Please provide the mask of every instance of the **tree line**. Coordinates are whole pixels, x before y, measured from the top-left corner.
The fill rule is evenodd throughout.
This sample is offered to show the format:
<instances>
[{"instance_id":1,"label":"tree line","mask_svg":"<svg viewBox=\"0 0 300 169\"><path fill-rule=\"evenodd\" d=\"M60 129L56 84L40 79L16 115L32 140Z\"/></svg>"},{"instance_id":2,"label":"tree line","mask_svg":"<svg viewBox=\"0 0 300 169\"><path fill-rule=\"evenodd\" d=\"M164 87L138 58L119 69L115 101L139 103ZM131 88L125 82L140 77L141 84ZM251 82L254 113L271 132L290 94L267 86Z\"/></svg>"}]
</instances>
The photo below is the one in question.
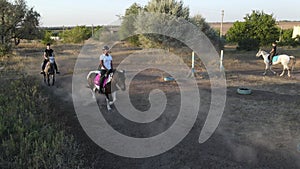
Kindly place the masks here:
<instances>
[{"instance_id":1,"label":"tree line","mask_svg":"<svg viewBox=\"0 0 300 169\"><path fill-rule=\"evenodd\" d=\"M280 30L275 19L272 14L267 14L261 11L254 11L250 14L246 14L243 21L236 21L233 25L223 37L219 37L219 31L212 28L201 15L190 16L190 12L189 7L183 5L183 1L171 0L150 0L147 5L142 6L134 2L130 7L126 9L124 16L120 18L122 21L119 32L120 39L124 39L128 42L134 45L144 47L164 47L176 48L184 46L181 42L175 39L161 35L146 34L127 37L128 31L139 31L140 28L144 28L145 21L131 16L136 16L144 12L155 13L161 13L172 16L175 18L182 18L198 27L210 40L217 48L222 48L225 43L237 44L237 49L246 50L254 50L262 46L268 45L275 41L279 41L279 45L300 46L299 37L292 39L292 30ZM100 38L101 34L105 28L102 26L97 26L92 29L86 26L78 26L62 31L56 31L49 29L42 29L40 26L40 14L32 8L27 7L25 0L0 0L0 56L8 52L13 45L18 45L21 39L39 39L43 43L55 42L50 36L59 36L63 43L81 43L85 40L92 37L97 40ZM151 20L147 20L148 29L151 29ZM167 21L171 23L173 21Z\"/></svg>"}]
</instances>

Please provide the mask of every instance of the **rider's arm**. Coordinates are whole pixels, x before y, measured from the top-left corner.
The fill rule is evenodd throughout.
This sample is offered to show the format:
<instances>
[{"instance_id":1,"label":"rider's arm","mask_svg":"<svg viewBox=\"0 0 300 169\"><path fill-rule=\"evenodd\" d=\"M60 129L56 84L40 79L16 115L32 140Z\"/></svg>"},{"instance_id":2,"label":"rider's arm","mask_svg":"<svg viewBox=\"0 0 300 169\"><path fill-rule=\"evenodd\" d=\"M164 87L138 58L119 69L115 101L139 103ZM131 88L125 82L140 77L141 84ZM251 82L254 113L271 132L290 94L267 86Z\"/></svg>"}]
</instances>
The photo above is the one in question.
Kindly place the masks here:
<instances>
[{"instance_id":1,"label":"rider's arm","mask_svg":"<svg viewBox=\"0 0 300 169\"><path fill-rule=\"evenodd\" d=\"M100 60L100 67L102 67L107 70L108 69L104 66L103 61L104 60Z\"/></svg>"},{"instance_id":2,"label":"rider's arm","mask_svg":"<svg viewBox=\"0 0 300 169\"><path fill-rule=\"evenodd\" d=\"M46 59L47 61L47 58L48 60L47 55L45 51L43 56L45 60Z\"/></svg>"}]
</instances>

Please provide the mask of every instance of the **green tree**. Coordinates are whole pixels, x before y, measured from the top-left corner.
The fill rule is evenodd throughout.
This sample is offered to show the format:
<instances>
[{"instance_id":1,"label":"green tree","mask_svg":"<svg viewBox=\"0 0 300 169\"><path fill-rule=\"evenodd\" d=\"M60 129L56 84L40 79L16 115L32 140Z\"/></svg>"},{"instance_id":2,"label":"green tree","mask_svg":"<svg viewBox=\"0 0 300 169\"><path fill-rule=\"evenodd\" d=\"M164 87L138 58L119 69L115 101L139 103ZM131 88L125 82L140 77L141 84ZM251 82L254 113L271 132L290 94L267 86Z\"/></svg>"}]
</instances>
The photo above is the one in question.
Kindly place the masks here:
<instances>
[{"instance_id":1,"label":"green tree","mask_svg":"<svg viewBox=\"0 0 300 169\"><path fill-rule=\"evenodd\" d=\"M281 41L279 43L280 46L290 46L295 47L300 45L299 38L298 41L296 36L296 38L292 38L293 30L294 29L285 29L287 30L282 30Z\"/></svg>"},{"instance_id":2,"label":"green tree","mask_svg":"<svg viewBox=\"0 0 300 169\"><path fill-rule=\"evenodd\" d=\"M273 42L279 39L279 30L277 26L276 25L276 21L273 17L273 15L265 14L264 12L256 11L252 11L252 14L247 14L244 18L245 22L240 22L238 21L234 23L233 27L231 27L228 31L226 35L226 38L228 42L239 43L244 42L242 43L249 41L249 43L255 41L257 41L259 45L268 45Z\"/></svg>"},{"instance_id":3,"label":"green tree","mask_svg":"<svg viewBox=\"0 0 300 169\"><path fill-rule=\"evenodd\" d=\"M65 30L63 34L61 36L63 40L63 42L68 43L81 43L85 40L89 39L91 37L92 33L92 29L85 26L77 26L69 30Z\"/></svg>"},{"instance_id":4,"label":"green tree","mask_svg":"<svg viewBox=\"0 0 300 169\"><path fill-rule=\"evenodd\" d=\"M52 39L51 40L51 36L53 36L53 35L52 31L45 30L44 32L44 36L42 40L42 43L46 45L48 43L54 44L52 43L56 42Z\"/></svg>"},{"instance_id":5,"label":"green tree","mask_svg":"<svg viewBox=\"0 0 300 169\"><path fill-rule=\"evenodd\" d=\"M185 19L188 20L189 18L189 8L183 6L183 1L169 0L151 0L145 7L145 11L149 12L158 13L162 13L171 15L176 17L180 17Z\"/></svg>"},{"instance_id":6,"label":"green tree","mask_svg":"<svg viewBox=\"0 0 300 169\"><path fill-rule=\"evenodd\" d=\"M33 38L33 34L34 35L38 32L38 28L40 15L35 11L31 8L29 9L27 8L25 0L16 0L12 2L8 0L0 0L0 45L2 46L9 45L11 44L11 40L13 39L15 43L13 44L17 45L20 43L20 39L29 38L27 37Z\"/></svg>"},{"instance_id":7,"label":"green tree","mask_svg":"<svg viewBox=\"0 0 300 169\"><path fill-rule=\"evenodd\" d=\"M211 41L214 45L214 46L222 48L224 43L220 38L218 32L212 28L211 27L205 20L201 15L195 15L194 17L190 18L190 22L197 26Z\"/></svg>"},{"instance_id":8,"label":"green tree","mask_svg":"<svg viewBox=\"0 0 300 169\"><path fill-rule=\"evenodd\" d=\"M160 29L157 25L171 25L175 23L178 18L184 19L187 20L189 19L189 8L184 6L182 1L170 0L152 0L148 2L148 3L144 8L145 13L146 12L153 13L153 16L149 18L146 18L142 15L141 14L142 17L136 19L135 25L138 32L139 29L148 30L148 32L151 32L156 29ZM165 36L163 35L149 34L139 35L139 40L143 47L166 47L168 48L182 46L184 45L179 41L170 37ZM165 14L168 16L169 20L165 20L159 16L161 15L159 14ZM147 21L143 20L147 19Z\"/></svg>"},{"instance_id":9,"label":"green tree","mask_svg":"<svg viewBox=\"0 0 300 169\"><path fill-rule=\"evenodd\" d=\"M125 16L120 19L122 19L122 23L120 29L119 34L121 38L121 39L125 39L132 44L137 46L140 45L139 40L139 36L137 35L132 36L131 37L130 32L135 32L136 28L135 27L136 14L137 16L143 9L139 4L135 3L132 5L127 9L126 8Z\"/></svg>"}]
</instances>

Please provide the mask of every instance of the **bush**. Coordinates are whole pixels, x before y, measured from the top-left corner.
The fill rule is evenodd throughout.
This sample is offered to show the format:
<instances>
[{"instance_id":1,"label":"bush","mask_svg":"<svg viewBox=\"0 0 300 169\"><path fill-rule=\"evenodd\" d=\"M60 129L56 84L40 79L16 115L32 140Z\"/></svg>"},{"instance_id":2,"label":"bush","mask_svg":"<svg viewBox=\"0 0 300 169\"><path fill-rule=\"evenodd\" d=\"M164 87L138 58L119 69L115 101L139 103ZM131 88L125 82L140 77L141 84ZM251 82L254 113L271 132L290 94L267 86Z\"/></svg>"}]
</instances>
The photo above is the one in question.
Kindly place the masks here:
<instances>
[{"instance_id":1,"label":"bush","mask_svg":"<svg viewBox=\"0 0 300 169\"><path fill-rule=\"evenodd\" d=\"M293 30L294 29L286 29L288 30L283 30L281 37L281 41L278 44L278 45L283 46L289 46L296 47L300 45L299 36L295 38L292 38Z\"/></svg>"},{"instance_id":2,"label":"bush","mask_svg":"<svg viewBox=\"0 0 300 169\"><path fill-rule=\"evenodd\" d=\"M0 44L0 57L3 56L4 56L10 52L11 50L11 45L9 44Z\"/></svg>"},{"instance_id":3,"label":"bush","mask_svg":"<svg viewBox=\"0 0 300 169\"><path fill-rule=\"evenodd\" d=\"M61 34L61 38L62 38L64 43L81 43L88 39L92 36L92 31L91 29L84 26L77 26L70 30L65 30L63 34Z\"/></svg>"},{"instance_id":4,"label":"bush","mask_svg":"<svg viewBox=\"0 0 300 169\"><path fill-rule=\"evenodd\" d=\"M78 145L74 140L73 136L67 135L64 131L60 130L57 124L50 123L49 112L50 108L47 106L48 100L39 94L40 87L34 84L39 84L35 79L22 77L20 79L2 84L2 88L0 88L0 147L0 168L78 168L83 166L82 156L79 151Z\"/></svg>"},{"instance_id":5,"label":"bush","mask_svg":"<svg viewBox=\"0 0 300 169\"><path fill-rule=\"evenodd\" d=\"M244 39L239 42L238 45L237 49L240 50L244 50L248 51L257 50L259 49L259 41L256 39L246 38L248 39Z\"/></svg>"},{"instance_id":6,"label":"bush","mask_svg":"<svg viewBox=\"0 0 300 169\"><path fill-rule=\"evenodd\" d=\"M44 36L42 40L42 42L45 46L48 42L49 43L53 44L55 42L52 38L51 40L51 36L54 34L50 31L45 31L44 34Z\"/></svg>"}]
</instances>

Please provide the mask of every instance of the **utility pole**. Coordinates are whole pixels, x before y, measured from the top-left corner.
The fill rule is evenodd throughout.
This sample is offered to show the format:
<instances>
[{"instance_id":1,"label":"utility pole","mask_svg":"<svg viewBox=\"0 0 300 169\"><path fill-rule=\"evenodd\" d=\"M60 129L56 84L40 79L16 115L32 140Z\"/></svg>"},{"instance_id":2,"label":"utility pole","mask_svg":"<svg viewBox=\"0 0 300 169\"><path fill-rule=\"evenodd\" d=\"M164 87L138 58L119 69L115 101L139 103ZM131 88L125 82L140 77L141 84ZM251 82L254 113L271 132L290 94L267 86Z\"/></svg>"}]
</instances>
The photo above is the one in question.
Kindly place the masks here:
<instances>
[{"instance_id":1,"label":"utility pole","mask_svg":"<svg viewBox=\"0 0 300 169\"><path fill-rule=\"evenodd\" d=\"M224 10L222 10L221 13L221 20L220 33L220 37L224 36L223 35L223 24L224 14Z\"/></svg>"},{"instance_id":2,"label":"utility pole","mask_svg":"<svg viewBox=\"0 0 300 169\"><path fill-rule=\"evenodd\" d=\"M92 37L94 37L94 27L92 23Z\"/></svg>"}]
</instances>

